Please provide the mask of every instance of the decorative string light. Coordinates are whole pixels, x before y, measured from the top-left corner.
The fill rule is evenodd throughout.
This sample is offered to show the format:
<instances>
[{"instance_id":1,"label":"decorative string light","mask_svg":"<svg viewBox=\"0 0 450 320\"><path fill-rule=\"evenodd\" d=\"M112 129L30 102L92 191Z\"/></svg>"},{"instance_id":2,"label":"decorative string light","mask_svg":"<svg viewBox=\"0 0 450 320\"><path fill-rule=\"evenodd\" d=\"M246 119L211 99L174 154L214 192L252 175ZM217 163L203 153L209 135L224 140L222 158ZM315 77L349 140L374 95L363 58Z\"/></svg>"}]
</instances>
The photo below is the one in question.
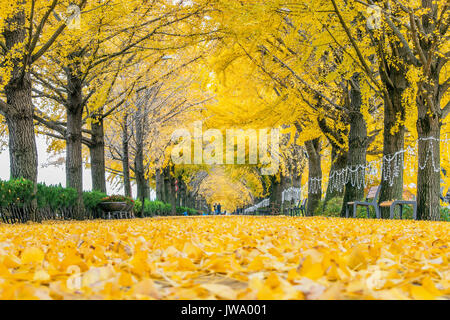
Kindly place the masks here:
<instances>
[{"instance_id":1,"label":"decorative string light","mask_svg":"<svg viewBox=\"0 0 450 320\"><path fill-rule=\"evenodd\" d=\"M301 197L301 191L303 191L299 188L291 187L287 189L285 189L282 193L282 203L284 203L286 201L293 201L297 202L300 201Z\"/></svg>"},{"instance_id":2,"label":"decorative string light","mask_svg":"<svg viewBox=\"0 0 450 320\"><path fill-rule=\"evenodd\" d=\"M434 144L444 142L447 153L448 160L450 161L450 148L448 143L450 140L446 134L446 139L438 139L434 137L419 138L416 142L414 147L409 146L390 155L385 155L380 159L368 162L366 165L347 166L344 168L331 172L329 178L329 189L331 192L335 190L341 192L345 186L350 183L352 187L360 189L372 184L374 180L378 177L378 167L382 167L381 180L388 181L389 186L393 186L396 178L398 178L405 168L409 166L409 173L412 177L414 173L415 163L415 159L417 159L418 168L423 171L426 167L429 160L434 172L440 172L441 167L437 166L437 162L434 155ZM322 188L322 178L316 177L311 177L308 182L308 189L310 193L315 194L319 193ZM419 142L427 142L425 155L425 159L422 163L418 158L416 152ZM409 161L405 161L405 154L409 156Z\"/></svg>"}]
</instances>

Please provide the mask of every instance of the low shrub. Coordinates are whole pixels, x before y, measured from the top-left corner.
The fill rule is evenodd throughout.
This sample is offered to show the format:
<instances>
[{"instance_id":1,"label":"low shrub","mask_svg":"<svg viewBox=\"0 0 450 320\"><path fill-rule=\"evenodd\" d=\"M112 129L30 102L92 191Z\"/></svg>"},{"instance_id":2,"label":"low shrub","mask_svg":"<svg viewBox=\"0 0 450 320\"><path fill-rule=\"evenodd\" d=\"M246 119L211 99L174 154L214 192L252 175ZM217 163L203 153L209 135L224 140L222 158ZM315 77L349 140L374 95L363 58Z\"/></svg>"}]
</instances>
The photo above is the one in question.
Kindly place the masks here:
<instances>
[{"instance_id":1,"label":"low shrub","mask_svg":"<svg viewBox=\"0 0 450 320\"><path fill-rule=\"evenodd\" d=\"M317 209L316 210L316 215L324 216L329 217L339 217L340 215L341 208L342 206L343 198L337 197L330 199L325 206L325 202L323 199L320 203Z\"/></svg>"},{"instance_id":2,"label":"low shrub","mask_svg":"<svg viewBox=\"0 0 450 320\"><path fill-rule=\"evenodd\" d=\"M47 185L43 183L38 183L36 194L33 196L33 185L31 181L23 179L14 179L7 181L0 181L0 207L6 208L11 206L15 207L22 208L30 204L36 198L38 211L40 209L44 219L48 219L48 213L56 213L60 214L63 211L70 216L70 211L76 204L78 198L78 194L76 190L72 188L65 188L60 185ZM83 192L83 200L87 217L98 217L101 212L98 206L102 198L106 197L106 194L96 191L90 192ZM50 214L54 217L56 215Z\"/></svg>"},{"instance_id":3,"label":"low shrub","mask_svg":"<svg viewBox=\"0 0 450 320\"><path fill-rule=\"evenodd\" d=\"M102 202L125 202L131 205L135 205L133 204L135 203L133 199L129 197L121 195L110 195L112 196L107 196L101 199Z\"/></svg>"},{"instance_id":4,"label":"low shrub","mask_svg":"<svg viewBox=\"0 0 450 320\"><path fill-rule=\"evenodd\" d=\"M144 217L159 216L166 216L171 215L171 211L172 205L159 201L155 200L156 201L151 201L145 198L144 209ZM194 209L190 208L182 207L177 207L176 212L178 214L182 214L186 212L190 215L197 215L198 211ZM136 216L140 216L142 207L142 203L139 199L135 200L134 213Z\"/></svg>"},{"instance_id":5,"label":"low shrub","mask_svg":"<svg viewBox=\"0 0 450 320\"><path fill-rule=\"evenodd\" d=\"M343 203L343 198L338 197L330 199L324 209L324 201L322 201L316 211L316 215L331 217L340 217L341 208ZM413 219L413 210L411 206L404 206L402 213L402 219ZM362 206L358 206L356 213L356 218L367 218L367 207ZM369 218L376 218L376 213L373 207L369 205ZM394 209L394 218L396 219L400 218L400 210L398 206ZM349 216L352 217L353 215L353 208L349 205ZM446 221L444 215L442 220ZM442 214L442 210L441 208L441 216Z\"/></svg>"},{"instance_id":6,"label":"low shrub","mask_svg":"<svg viewBox=\"0 0 450 320\"><path fill-rule=\"evenodd\" d=\"M64 208L69 208L75 205L78 197L78 194L76 190L72 188L64 188L60 185L54 186L52 185L48 186L44 184L40 183L37 186L37 196L38 208L49 208L53 210Z\"/></svg>"},{"instance_id":7,"label":"low shrub","mask_svg":"<svg viewBox=\"0 0 450 320\"><path fill-rule=\"evenodd\" d=\"M71 218L71 211L77 202L78 194L76 190L71 188L65 188L60 185L46 185L42 183L37 184L37 191L34 195L32 182L24 179L14 179L7 181L0 181L0 207L6 208L11 207L22 208L28 205L36 198L38 208L43 219L66 218ZM102 202L125 202L135 205L133 209L136 216L140 216L142 206L141 201L120 195L115 195L107 196L105 193L97 191L92 191L88 192L83 192L83 201L86 212L86 218L96 218L102 216L102 211L99 205ZM159 215L167 216L171 214L171 205L160 201L151 201L146 199L144 206L144 216L149 217ZM176 213L182 215L185 211L189 215L197 215L198 211L190 208L182 207L177 207Z\"/></svg>"},{"instance_id":8,"label":"low shrub","mask_svg":"<svg viewBox=\"0 0 450 320\"><path fill-rule=\"evenodd\" d=\"M188 215L198 215L199 213L199 211L195 209L184 207L177 207L177 214L181 214L185 212L187 212Z\"/></svg>"},{"instance_id":9,"label":"low shrub","mask_svg":"<svg viewBox=\"0 0 450 320\"><path fill-rule=\"evenodd\" d=\"M102 211L99 206L99 203L101 203L103 198L104 199L107 195L105 193L98 191L92 191L88 192L83 192L83 201L85 208L85 210L89 213L91 213L91 216L96 217L101 217Z\"/></svg>"},{"instance_id":10,"label":"low shrub","mask_svg":"<svg viewBox=\"0 0 450 320\"><path fill-rule=\"evenodd\" d=\"M31 181L20 178L18 179L14 179L7 181L0 181L0 205L4 207L11 205L13 205L21 208L27 204L31 203L35 196L33 194L33 184Z\"/></svg>"},{"instance_id":11,"label":"low shrub","mask_svg":"<svg viewBox=\"0 0 450 320\"><path fill-rule=\"evenodd\" d=\"M441 220L444 221L450 222L450 209L446 207L441 207L440 212L441 216Z\"/></svg>"},{"instance_id":12,"label":"low shrub","mask_svg":"<svg viewBox=\"0 0 450 320\"><path fill-rule=\"evenodd\" d=\"M151 201L147 199L145 199L144 204L144 209L143 211L144 217L148 217L158 215L169 215L171 211L171 207L170 205L160 201ZM135 200L134 212L136 216L140 216L142 208L142 204L141 200L137 199L139 200Z\"/></svg>"}]
</instances>

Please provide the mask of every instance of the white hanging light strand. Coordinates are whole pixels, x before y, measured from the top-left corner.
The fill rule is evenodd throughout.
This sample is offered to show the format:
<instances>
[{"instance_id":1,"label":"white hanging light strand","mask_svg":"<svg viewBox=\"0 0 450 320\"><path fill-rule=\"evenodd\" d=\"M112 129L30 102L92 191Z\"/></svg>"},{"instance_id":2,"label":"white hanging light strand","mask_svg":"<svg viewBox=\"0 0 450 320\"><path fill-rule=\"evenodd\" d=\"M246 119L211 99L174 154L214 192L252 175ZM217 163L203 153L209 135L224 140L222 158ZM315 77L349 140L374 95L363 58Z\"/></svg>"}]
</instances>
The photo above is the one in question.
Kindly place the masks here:
<instances>
[{"instance_id":1,"label":"white hanging light strand","mask_svg":"<svg viewBox=\"0 0 450 320\"><path fill-rule=\"evenodd\" d=\"M388 181L389 186L393 186L395 179L399 177L401 173L407 167L411 176L414 174L415 163L414 159L418 159L418 168L424 170L430 160L433 172L440 172L441 168L434 156L435 144L444 142L447 153L447 160L450 161L450 151L448 133L445 139L440 139L433 137L419 138L416 142L414 147L409 146L390 155L385 155L380 159L368 162L366 165L356 165L347 166L341 169L332 171L329 176L329 189L331 192L336 190L341 192L345 186L350 183L352 187L360 188L364 188L368 185L372 184L375 179L378 178L378 167L381 167L381 180ZM309 192L316 194L321 191L322 183L322 178L318 177L313 177L308 180L308 188ZM418 142L427 142L425 155L425 159L421 162L417 155ZM409 156L409 162L405 160L405 154Z\"/></svg>"},{"instance_id":2,"label":"white hanging light strand","mask_svg":"<svg viewBox=\"0 0 450 320\"><path fill-rule=\"evenodd\" d=\"M291 188L285 189L282 193L282 203L287 202L293 201L296 202L300 201L301 197L301 192L302 192L301 188L289 187Z\"/></svg>"}]
</instances>

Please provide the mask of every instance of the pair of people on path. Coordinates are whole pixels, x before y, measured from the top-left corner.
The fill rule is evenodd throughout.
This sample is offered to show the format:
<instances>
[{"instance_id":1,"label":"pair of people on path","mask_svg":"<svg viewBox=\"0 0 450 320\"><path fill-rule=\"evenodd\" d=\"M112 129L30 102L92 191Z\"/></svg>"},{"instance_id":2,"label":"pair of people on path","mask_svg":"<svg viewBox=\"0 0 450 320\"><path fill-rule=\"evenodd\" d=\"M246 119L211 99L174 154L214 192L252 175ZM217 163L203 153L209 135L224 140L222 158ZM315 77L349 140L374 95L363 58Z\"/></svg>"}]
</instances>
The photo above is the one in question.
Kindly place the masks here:
<instances>
[{"instance_id":1,"label":"pair of people on path","mask_svg":"<svg viewBox=\"0 0 450 320\"><path fill-rule=\"evenodd\" d=\"M214 204L214 210L215 214L220 214L221 212L221 205L219 202L218 204Z\"/></svg>"}]
</instances>

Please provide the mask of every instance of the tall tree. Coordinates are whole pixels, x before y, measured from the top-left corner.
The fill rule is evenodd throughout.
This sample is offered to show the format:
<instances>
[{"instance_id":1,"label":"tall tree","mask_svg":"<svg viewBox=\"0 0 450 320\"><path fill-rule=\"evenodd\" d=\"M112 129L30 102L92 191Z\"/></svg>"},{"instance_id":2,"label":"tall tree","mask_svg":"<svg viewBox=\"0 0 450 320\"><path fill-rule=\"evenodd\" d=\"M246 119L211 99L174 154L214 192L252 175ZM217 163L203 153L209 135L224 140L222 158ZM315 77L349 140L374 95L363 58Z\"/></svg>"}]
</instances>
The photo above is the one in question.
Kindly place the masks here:
<instances>
[{"instance_id":1,"label":"tall tree","mask_svg":"<svg viewBox=\"0 0 450 320\"><path fill-rule=\"evenodd\" d=\"M0 100L0 110L8 123L11 178L23 177L37 183L37 152L33 121L34 109L32 101L32 85L30 72L34 64L47 52L62 33L66 27L66 22L59 22L54 19L53 15L56 9L60 10L65 7L62 1L7 1L3 2L1 10L6 13L5 18L0 20L2 31L0 42L1 52L1 85L7 100ZM78 4L78 8L84 8L86 0L81 0ZM32 209L32 220L37 221L34 208ZM54 29L55 24L58 28Z\"/></svg>"}]
</instances>

